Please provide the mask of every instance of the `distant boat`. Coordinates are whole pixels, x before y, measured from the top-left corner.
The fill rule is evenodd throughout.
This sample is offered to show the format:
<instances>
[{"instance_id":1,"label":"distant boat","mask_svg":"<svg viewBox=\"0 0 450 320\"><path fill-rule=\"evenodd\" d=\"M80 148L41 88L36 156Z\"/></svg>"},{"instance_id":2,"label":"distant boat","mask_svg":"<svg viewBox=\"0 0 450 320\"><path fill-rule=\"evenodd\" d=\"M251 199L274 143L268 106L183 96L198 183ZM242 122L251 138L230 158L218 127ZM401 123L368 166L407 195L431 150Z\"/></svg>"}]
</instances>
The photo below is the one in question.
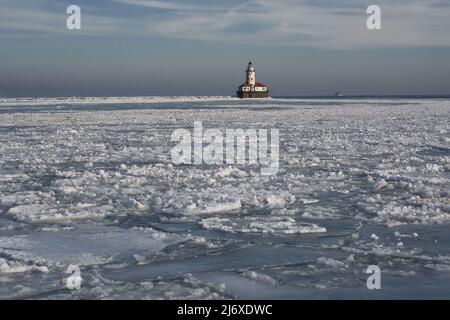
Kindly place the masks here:
<instances>
[{"instance_id":1,"label":"distant boat","mask_svg":"<svg viewBox=\"0 0 450 320\"><path fill-rule=\"evenodd\" d=\"M334 96L337 97L341 97L345 95L341 92L339 91L337 92L336 92Z\"/></svg>"}]
</instances>

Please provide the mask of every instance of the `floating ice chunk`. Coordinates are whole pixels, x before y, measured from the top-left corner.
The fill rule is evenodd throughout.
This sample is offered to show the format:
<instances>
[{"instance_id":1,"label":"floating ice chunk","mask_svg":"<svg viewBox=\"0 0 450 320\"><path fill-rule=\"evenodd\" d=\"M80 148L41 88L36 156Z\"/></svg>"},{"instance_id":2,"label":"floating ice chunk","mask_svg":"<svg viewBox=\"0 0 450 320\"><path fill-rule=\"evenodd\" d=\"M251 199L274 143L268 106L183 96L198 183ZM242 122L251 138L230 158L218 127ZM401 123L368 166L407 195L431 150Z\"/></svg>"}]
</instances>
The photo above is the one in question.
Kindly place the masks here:
<instances>
[{"instance_id":1,"label":"floating ice chunk","mask_svg":"<svg viewBox=\"0 0 450 320\"><path fill-rule=\"evenodd\" d=\"M394 236L399 239L406 238L417 238L418 236L417 232L416 234L415 232L410 235L408 234L401 234L400 232L396 231L395 233L394 231Z\"/></svg>"},{"instance_id":2,"label":"floating ice chunk","mask_svg":"<svg viewBox=\"0 0 450 320\"><path fill-rule=\"evenodd\" d=\"M10 264L8 264L6 260L2 258L0 258L0 274L11 274L16 273L33 272L37 272L48 273L49 269L45 266L29 265L25 265L21 263L17 262L14 262Z\"/></svg>"},{"instance_id":3,"label":"floating ice chunk","mask_svg":"<svg viewBox=\"0 0 450 320\"><path fill-rule=\"evenodd\" d=\"M86 162L84 165L84 167L88 169L88 168L92 168L93 167L93 163L91 162Z\"/></svg>"},{"instance_id":4,"label":"floating ice chunk","mask_svg":"<svg viewBox=\"0 0 450 320\"><path fill-rule=\"evenodd\" d=\"M194 203L186 208L186 214L205 214L224 213L236 211L241 209L241 201L239 200L210 203L203 204L200 208Z\"/></svg>"},{"instance_id":5,"label":"floating ice chunk","mask_svg":"<svg viewBox=\"0 0 450 320\"><path fill-rule=\"evenodd\" d=\"M345 263L335 259L327 257L321 257L317 259L317 263L324 265L328 267L335 268L344 268L348 266Z\"/></svg>"},{"instance_id":6,"label":"floating ice chunk","mask_svg":"<svg viewBox=\"0 0 450 320\"><path fill-rule=\"evenodd\" d=\"M225 177L231 176L236 178L249 176L248 175L246 172L236 168L228 167L221 170L217 173L217 176L222 177L222 178Z\"/></svg>"},{"instance_id":7,"label":"floating ice chunk","mask_svg":"<svg viewBox=\"0 0 450 320\"><path fill-rule=\"evenodd\" d=\"M30 205L20 205L9 209L8 214L13 216L22 221L33 222L66 221L88 219L97 219L105 217L109 212L113 211L113 206L109 205L98 206L89 208L80 208L75 206L65 209L60 209L57 207L51 207L45 204L34 204Z\"/></svg>"},{"instance_id":8,"label":"floating ice chunk","mask_svg":"<svg viewBox=\"0 0 450 320\"><path fill-rule=\"evenodd\" d=\"M356 232L354 233L352 233L351 236L352 239L359 239L361 235L359 234L361 233Z\"/></svg>"},{"instance_id":9,"label":"floating ice chunk","mask_svg":"<svg viewBox=\"0 0 450 320\"><path fill-rule=\"evenodd\" d=\"M281 196L273 194L270 195L266 197L266 201L269 207L276 208L282 208L285 204L285 200Z\"/></svg>"},{"instance_id":10,"label":"floating ice chunk","mask_svg":"<svg viewBox=\"0 0 450 320\"><path fill-rule=\"evenodd\" d=\"M320 201L316 199L299 199L299 202L305 204L305 205L318 203Z\"/></svg>"},{"instance_id":11,"label":"floating ice chunk","mask_svg":"<svg viewBox=\"0 0 450 320\"><path fill-rule=\"evenodd\" d=\"M2 258L0 258L0 272L8 270L10 268L6 260Z\"/></svg>"},{"instance_id":12,"label":"floating ice chunk","mask_svg":"<svg viewBox=\"0 0 450 320\"><path fill-rule=\"evenodd\" d=\"M146 261L146 257L143 256L138 254L134 254L133 257L139 265L140 264L144 264Z\"/></svg>"},{"instance_id":13,"label":"floating ice chunk","mask_svg":"<svg viewBox=\"0 0 450 320\"><path fill-rule=\"evenodd\" d=\"M208 204L202 211L202 213L216 213L233 211L241 209L241 201L239 200L235 200L237 201L219 203L215 204Z\"/></svg>"},{"instance_id":14,"label":"floating ice chunk","mask_svg":"<svg viewBox=\"0 0 450 320\"><path fill-rule=\"evenodd\" d=\"M306 209L304 213L302 215L303 218L320 220L325 219L338 219L342 217L343 216L335 212L338 211L333 209L333 208L328 209L320 208L316 208L312 209Z\"/></svg>"},{"instance_id":15,"label":"floating ice chunk","mask_svg":"<svg viewBox=\"0 0 450 320\"><path fill-rule=\"evenodd\" d=\"M424 266L429 269L431 269L435 271L444 272L450 272L450 265L440 264L425 264Z\"/></svg>"},{"instance_id":16,"label":"floating ice chunk","mask_svg":"<svg viewBox=\"0 0 450 320\"><path fill-rule=\"evenodd\" d=\"M282 208L280 209L273 209L271 212L272 215L294 215L298 213L299 211L299 209L290 209Z\"/></svg>"},{"instance_id":17,"label":"floating ice chunk","mask_svg":"<svg viewBox=\"0 0 450 320\"><path fill-rule=\"evenodd\" d=\"M135 199L131 198L129 198L127 203L128 207L132 209L139 210L144 210L146 209L145 205L144 205L140 202Z\"/></svg>"},{"instance_id":18,"label":"floating ice chunk","mask_svg":"<svg viewBox=\"0 0 450 320\"><path fill-rule=\"evenodd\" d=\"M371 240L372 239L376 241L380 240L379 239L379 238L376 234L372 234L371 236Z\"/></svg>"},{"instance_id":19,"label":"floating ice chunk","mask_svg":"<svg viewBox=\"0 0 450 320\"><path fill-rule=\"evenodd\" d=\"M8 269L1 272L6 273L18 273L31 272L35 272L48 273L49 271L49 269L45 266L37 266L33 265L31 266L21 265L19 266L11 267Z\"/></svg>"},{"instance_id":20,"label":"floating ice chunk","mask_svg":"<svg viewBox=\"0 0 450 320\"><path fill-rule=\"evenodd\" d=\"M162 199L158 196L156 196L151 199L151 205L156 208L161 207L162 203Z\"/></svg>"},{"instance_id":21,"label":"floating ice chunk","mask_svg":"<svg viewBox=\"0 0 450 320\"><path fill-rule=\"evenodd\" d=\"M30 234L0 237L0 253L4 253L16 260L32 262L33 265L40 264L48 267L73 264L81 266L104 264L118 259L131 258L136 254L144 256L148 256L161 250L168 245L184 241L187 239L180 235L163 233L150 229L126 229L105 226L99 223L80 224L75 229L62 232L49 232L41 231Z\"/></svg>"},{"instance_id":22,"label":"floating ice chunk","mask_svg":"<svg viewBox=\"0 0 450 320\"><path fill-rule=\"evenodd\" d=\"M236 218L232 219L215 217L211 218L203 219L199 222L201 226L207 229L220 230L230 232L252 233L275 234L297 234L320 233L328 232L325 228L309 223L300 223L288 216L273 216L267 217L263 216L261 217L250 217Z\"/></svg>"},{"instance_id":23,"label":"floating ice chunk","mask_svg":"<svg viewBox=\"0 0 450 320\"><path fill-rule=\"evenodd\" d=\"M442 223L450 221L450 213L441 210L440 207L434 207L432 204L419 206L405 205L400 205L395 202L390 202L383 207L377 212L377 216L373 220L377 222L382 222L391 227L410 223L419 224L423 224Z\"/></svg>"},{"instance_id":24,"label":"floating ice chunk","mask_svg":"<svg viewBox=\"0 0 450 320\"><path fill-rule=\"evenodd\" d=\"M437 164L433 163L427 163L425 166L425 170L429 172L438 173L442 171L444 171L443 167Z\"/></svg>"},{"instance_id":25,"label":"floating ice chunk","mask_svg":"<svg viewBox=\"0 0 450 320\"><path fill-rule=\"evenodd\" d=\"M64 194L69 194L78 192L77 191L77 189L75 187L71 186L64 185L66 186L63 186L61 190Z\"/></svg>"},{"instance_id":26,"label":"floating ice chunk","mask_svg":"<svg viewBox=\"0 0 450 320\"><path fill-rule=\"evenodd\" d=\"M376 184L376 188L378 189L382 189L387 187L390 185L384 180L386 179L383 179L379 180Z\"/></svg>"},{"instance_id":27,"label":"floating ice chunk","mask_svg":"<svg viewBox=\"0 0 450 320\"><path fill-rule=\"evenodd\" d=\"M19 216L19 218L33 216L45 211L48 208L44 205L34 204L30 205L21 205L14 207L13 207L8 210L8 214L13 215Z\"/></svg>"},{"instance_id":28,"label":"floating ice chunk","mask_svg":"<svg viewBox=\"0 0 450 320\"><path fill-rule=\"evenodd\" d=\"M42 200L51 199L52 199L52 195L48 193L46 193L39 191L26 191L22 192L19 192L14 194L1 196L0 203L3 205L7 206L18 205L33 204Z\"/></svg>"},{"instance_id":29,"label":"floating ice chunk","mask_svg":"<svg viewBox=\"0 0 450 320\"><path fill-rule=\"evenodd\" d=\"M349 255L346 259L346 261L350 262L354 262L355 260L355 256L356 255L353 254Z\"/></svg>"},{"instance_id":30,"label":"floating ice chunk","mask_svg":"<svg viewBox=\"0 0 450 320\"><path fill-rule=\"evenodd\" d=\"M3 174L3 172L0 176L0 181L3 182L9 182L21 180L28 180L29 178L29 176L25 174Z\"/></svg>"},{"instance_id":31,"label":"floating ice chunk","mask_svg":"<svg viewBox=\"0 0 450 320\"><path fill-rule=\"evenodd\" d=\"M253 280L270 286L274 286L277 285L277 281L271 277L267 275L255 272L256 271L247 271L242 273L242 275L245 277Z\"/></svg>"}]
</instances>

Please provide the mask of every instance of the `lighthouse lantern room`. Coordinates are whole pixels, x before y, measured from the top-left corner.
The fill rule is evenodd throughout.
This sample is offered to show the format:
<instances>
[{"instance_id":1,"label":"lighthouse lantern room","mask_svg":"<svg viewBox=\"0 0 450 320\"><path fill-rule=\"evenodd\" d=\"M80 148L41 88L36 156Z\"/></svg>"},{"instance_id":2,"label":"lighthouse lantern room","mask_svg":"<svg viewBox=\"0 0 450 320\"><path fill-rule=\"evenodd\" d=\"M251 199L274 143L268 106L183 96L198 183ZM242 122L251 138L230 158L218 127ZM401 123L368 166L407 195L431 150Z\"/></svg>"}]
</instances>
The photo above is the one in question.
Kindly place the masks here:
<instances>
[{"instance_id":1,"label":"lighthouse lantern room","mask_svg":"<svg viewBox=\"0 0 450 320\"><path fill-rule=\"evenodd\" d=\"M256 81L255 69L252 63L250 61L246 70L246 82L242 84L239 88L237 93L238 97L243 98L267 98L269 95L269 91L267 86L263 84Z\"/></svg>"}]
</instances>

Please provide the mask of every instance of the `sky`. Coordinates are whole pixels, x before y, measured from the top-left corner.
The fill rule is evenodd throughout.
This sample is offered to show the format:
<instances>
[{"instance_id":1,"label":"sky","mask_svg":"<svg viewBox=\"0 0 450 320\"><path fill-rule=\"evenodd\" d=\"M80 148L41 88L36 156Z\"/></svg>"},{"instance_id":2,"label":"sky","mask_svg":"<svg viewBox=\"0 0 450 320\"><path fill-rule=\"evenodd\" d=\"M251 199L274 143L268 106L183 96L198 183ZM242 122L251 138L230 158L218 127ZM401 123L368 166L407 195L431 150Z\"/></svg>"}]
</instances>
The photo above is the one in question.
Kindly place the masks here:
<instances>
[{"instance_id":1,"label":"sky","mask_svg":"<svg viewBox=\"0 0 450 320\"><path fill-rule=\"evenodd\" d=\"M255 67L257 81L267 84L273 96L333 95L337 90L349 95L445 95L450 93L450 0L200 0L69 0L0 0L0 97L106 96L163 95L234 95L238 86L246 80L244 71L248 62L252 61ZM369 5L378 5L381 9L382 30L369 30L366 25L367 16L366 10ZM77 4L81 9L81 30L68 30L66 7Z\"/></svg>"}]
</instances>

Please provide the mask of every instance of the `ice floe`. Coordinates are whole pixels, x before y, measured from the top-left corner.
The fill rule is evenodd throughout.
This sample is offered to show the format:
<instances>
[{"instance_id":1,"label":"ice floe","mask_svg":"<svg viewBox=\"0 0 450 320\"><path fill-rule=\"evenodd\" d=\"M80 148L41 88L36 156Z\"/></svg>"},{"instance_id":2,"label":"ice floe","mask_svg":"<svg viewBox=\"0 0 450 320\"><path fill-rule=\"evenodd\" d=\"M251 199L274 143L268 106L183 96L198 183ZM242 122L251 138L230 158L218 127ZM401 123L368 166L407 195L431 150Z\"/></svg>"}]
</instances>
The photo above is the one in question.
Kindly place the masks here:
<instances>
[{"instance_id":1,"label":"ice floe","mask_svg":"<svg viewBox=\"0 0 450 320\"><path fill-rule=\"evenodd\" d=\"M285 216L270 216L268 217L254 217L232 218L224 218L216 217L203 219L198 223L205 228L230 232L254 233L271 234L299 234L320 233L327 232L326 228L320 227L315 224L309 223L299 223L293 218Z\"/></svg>"},{"instance_id":2,"label":"ice floe","mask_svg":"<svg viewBox=\"0 0 450 320\"><path fill-rule=\"evenodd\" d=\"M395 277L408 277L400 291L421 297L429 279L448 298L449 287L443 279L449 274L450 259L448 229L450 222L450 101L443 99L348 99L332 100L302 99L275 99L260 101L244 101L229 97L169 97L0 99L0 297L125 298L268 298L293 298L329 294L350 292L350 297L360 297L367 264L379 264L385 273L383 297L389 297L389 284L399 283ZM191 129L195 120L211 128L276 128L280 130L280 170L276 176L263 177L253 165L174 165L170 158L171 134L177 128ZM85 283L80 292L66 292L60 287L68 263L81 266ZM112 269L118 272L117 280L112 279Z\"/></svg>"}]
</instances>

